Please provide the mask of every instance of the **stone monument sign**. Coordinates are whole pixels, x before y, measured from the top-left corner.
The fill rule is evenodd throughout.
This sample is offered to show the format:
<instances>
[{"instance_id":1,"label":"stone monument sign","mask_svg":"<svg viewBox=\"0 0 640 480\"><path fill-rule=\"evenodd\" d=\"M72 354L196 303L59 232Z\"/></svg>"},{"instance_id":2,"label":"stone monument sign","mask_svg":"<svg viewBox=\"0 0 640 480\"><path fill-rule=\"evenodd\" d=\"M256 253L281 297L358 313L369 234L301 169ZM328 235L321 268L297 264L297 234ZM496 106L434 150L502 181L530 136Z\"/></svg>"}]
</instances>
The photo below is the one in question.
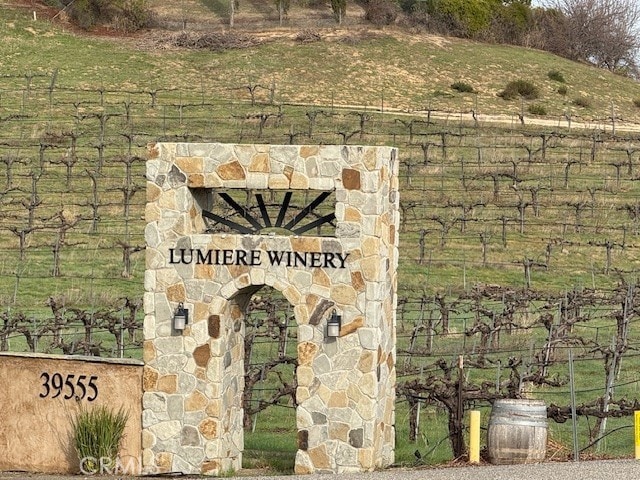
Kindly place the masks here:
<instances>
[{"instance_id":1,"label":"stone monument sign","mask_svg":"<svg viewBox=\"0 0 640 480\"><path fill-rule=\"evenodd\" d=\"M397 150L390 147L348 146L302 146L160 143L150 146L147 170L145 309L144 331L143 464L150 471L216 475L241 468L243 445L244 314L250 298L265 285L278 290L292 306L297 326L296 410L297 436L296 473L334 473L367 471L390 465L394 459L395 339L399 211Z\"/></svg>"}]
</instances>

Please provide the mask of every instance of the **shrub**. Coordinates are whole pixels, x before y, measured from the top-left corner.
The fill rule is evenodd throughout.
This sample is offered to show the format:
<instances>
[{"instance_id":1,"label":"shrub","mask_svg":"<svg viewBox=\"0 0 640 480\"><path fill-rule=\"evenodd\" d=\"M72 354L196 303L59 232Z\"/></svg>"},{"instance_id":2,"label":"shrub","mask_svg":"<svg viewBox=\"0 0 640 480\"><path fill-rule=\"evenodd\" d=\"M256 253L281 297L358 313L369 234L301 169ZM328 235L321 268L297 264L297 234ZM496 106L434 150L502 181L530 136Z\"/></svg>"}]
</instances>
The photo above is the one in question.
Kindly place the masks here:
<instances>
[{"instance_id":1,"label":"shrub","mask_svg":"<svg viewBox=\"0 0 640 480\"><path fill-rule=\"evenodd\" d=\"M520 1L505 1L503 2L494 2L490 32L491 40L498 43L502 43L518 45L523 45L527 43L533 21L532 16L531 7Z\"/></svg>"},{"instance_id":2,"label":"shrub","mask_svg":"<svg viewBox=\"0 0 640 480\"><path fill-rule=\"evenodd\" d=\"M79 459L91 459L84 462L83 467L88 471L98 470L99 465L92 465L91 458L101 462L104 457L115 463L119 452L125 426L129 416L123 409L114 411L105 406L99 406L90 410L82 408L72 420L72 424L74 445Z\"/></svg>"},{"instance_id":3,"label":"shrub","mask_svg":"<svg viewBox=\"0 0 640 480\"><path fill-rule=\"evenodd\" d=\"M556 70L552 70L548 72L548 78L554 81L560 82L561 83L565 83L565 80L563 75L560 71Z\"/></svg>"},{"instance_id":4,"label":"shrub","mask_svg":"<svg viewBox=\"0 0 640 480\"><path fill-rule=\"evenodd\" d=\"M577 106L585 108L587 108L591 107L592 103L591 102L588 98L584 97L578 97L574 99L573 99L572 103Z\"/></svg>"},{"instance_id":5,"label":"shrub","mask_svg":"<svg viewBox=\"0 0 640 480\"><path fill-rule=\"evenodd\" d=\"M533 100L539 98L539 89L532 83L525 80L515 80L508 83L503 91L497 95L506 100L512 100L519 96L529 100Z\"/></svg>"},{"instance_id":6,"label":"shrub","mask_svg":"<svg viewBox=\"0 0 640 480\"><path fill-rule=\"evenodd\" d=\"M568 91L567 87L563 85L563 86L558 87L557 92L561 95L566 95Z\"/></svg>"},{"instance_id":7,"label":"shrub","mask_svg":"<svg viewBox=\"0 0 640 480\"><path fill-rule=\"evenodd\" d=\"M100 7L89 0L78 0L75 2L70 4L68 8L69 15L71 19L75 24L84 29L88 29L96 25L101 15Z\"/></svg>"},{"instance_id":8,"label":"shrub","mask_svg":"<svg viewBox=\"0 0 640 480\"><path fill-rule=\"evenodd\" d=\"M451 85L452 89L457 91L461 93L475 93L475 91L473 87L469 84L465 82L459 81L455 82Z\"/></svg>"},{"instance_id":9,"label":"shrub","mask_svg":"<svg viewBox=\"0 0 640 480\"><path fill-rule=\"evenodd\" d=\"M539 104L533 104L528 107L528 109L529 113L533 115L539 115L543 116L547 114L546 108L543 105Z\"/></svg>"},{"instance_id":10,"label":"shrub","mask_svg":"<svg viewBox=\"0 0 640 480\"><path fill-rule=\"evenodd\" d=\"M152 12L148 5L148 0L76 0L71 2L64 0L58 3L65 5L73 22L82 28L87 29L99 24L112 23L115 28L127 31L135 31L148 26L152 23L153 19Z\"/></svg>"},{"instance_id":11,"label":"shrub","mask_svg":"<svg viewBox=\"0 0 640 480\"><path fill-rule=\"evenodd\" d=\"M431 32L468 38L478 38L490 28L495 9L495 3L479 0L399 0L399 4L402 10L409 15L412 20L426 26Z\"/></svg>"},{"instance_id":12,"label":"shrub","mask_svg":"<svg viewBox=\"0 0 640 480\"><path fill-rule=\"evenodd\" d=\"M120 9L115 12L113 18L113 23L116 28L123 31L131 32L139 30L149 26L153 23L154 19L152 12L148 7L147 0L127 0L121 3Z\"/></svg>"},{"instance_id":13,"label":"shrub","mask_svg":"<svg viewBox=\"0 0 640 480\"><path fill-rule=\"evenodd\" d=\"M633 104L638 108L640 108L640 98L637 98L633 100Z\"/></svg>"},{"instance_id":14,"label":"shrub","mask_svg":"<svg viewBox=\"0 0 640 480\"><path fill-rule=\"evenodd\" d=\"M399 8L397 3L391 0L369 0L365 6L365 19L376 26L382 26L394 23L398 15Z\"/></svg>"}]
</instances>

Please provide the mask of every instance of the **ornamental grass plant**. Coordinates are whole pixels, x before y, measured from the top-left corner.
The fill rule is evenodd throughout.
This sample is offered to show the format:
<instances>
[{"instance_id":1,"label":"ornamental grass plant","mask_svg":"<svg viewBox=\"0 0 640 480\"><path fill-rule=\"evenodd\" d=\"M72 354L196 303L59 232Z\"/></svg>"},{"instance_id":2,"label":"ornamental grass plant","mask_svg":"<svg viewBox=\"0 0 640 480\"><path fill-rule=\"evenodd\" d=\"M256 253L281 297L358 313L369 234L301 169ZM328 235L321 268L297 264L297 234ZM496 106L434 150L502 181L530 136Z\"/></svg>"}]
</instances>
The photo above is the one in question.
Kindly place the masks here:
<instances>
[{"instance_id":1,"label":"ornamental grass plant","mask_svg":"<svg viewBox=\"0 0 640 480\"><path fill-rule=\"evenodd\" d=\"M108 464L115 466L126 424L130 414L121 407L118 411L102 405L89 409L82 407L72 421L74 445L84 471L95 471L99 468Z\"/></svg>"}]
</instances>

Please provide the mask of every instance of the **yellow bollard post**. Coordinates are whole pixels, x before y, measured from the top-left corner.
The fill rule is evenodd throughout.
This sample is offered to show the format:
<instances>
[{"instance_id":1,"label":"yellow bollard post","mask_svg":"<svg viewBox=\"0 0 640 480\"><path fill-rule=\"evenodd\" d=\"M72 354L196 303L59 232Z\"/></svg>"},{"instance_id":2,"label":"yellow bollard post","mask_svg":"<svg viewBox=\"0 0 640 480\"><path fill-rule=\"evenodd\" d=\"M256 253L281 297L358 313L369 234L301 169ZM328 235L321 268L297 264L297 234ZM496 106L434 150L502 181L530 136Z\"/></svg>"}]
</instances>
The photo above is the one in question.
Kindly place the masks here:
<instances>
[{"instance_id":1,"label":"yellow bollard post","mask_svg":"<svg viewBox=\"0 0 640 480\"><path fill-rule=\"evenodd\" d=\"M640 459L640 411L634 411L634 417L635 447L635 458L636 460Z\"/></svg>"},{"instance_id":2,"label":"yellow bollard post","mask_svg":"<svg viewBox=\"0 0 640 480\"><path fill-rule=\"evenodd\" d=\"M480 463L480 411L474 410L470 412L470 432L469 459L470 463ZM636 452L638 452L638 447L636 447Z\"/></svg>"}]
</instances>

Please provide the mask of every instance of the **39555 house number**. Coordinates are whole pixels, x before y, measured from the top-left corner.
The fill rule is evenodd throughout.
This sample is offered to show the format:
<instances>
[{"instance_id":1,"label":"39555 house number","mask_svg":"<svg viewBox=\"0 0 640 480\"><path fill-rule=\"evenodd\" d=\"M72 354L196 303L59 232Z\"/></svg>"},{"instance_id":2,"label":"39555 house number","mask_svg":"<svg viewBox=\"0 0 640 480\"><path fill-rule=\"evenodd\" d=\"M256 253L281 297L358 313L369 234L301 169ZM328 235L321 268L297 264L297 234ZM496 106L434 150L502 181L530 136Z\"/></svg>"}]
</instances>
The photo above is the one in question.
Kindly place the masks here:
<instances>
[{"instance_id":1,"label":"39555 house number","mask_svg":"<svg viewBox=\"0 0 640 480\"><path fill-rule=\"evenodd\" d=\"M97 397L99 391L96 382L99 378L93 374L93 376L69 374L65 375L58 373L51 374L47 372L43 372L40 376L42 390L39 395L40 398L56 398L61 397L66 400L74 399L79 401L85 399L90 402L94 401Z\"/></svg>"}]
</instances>

